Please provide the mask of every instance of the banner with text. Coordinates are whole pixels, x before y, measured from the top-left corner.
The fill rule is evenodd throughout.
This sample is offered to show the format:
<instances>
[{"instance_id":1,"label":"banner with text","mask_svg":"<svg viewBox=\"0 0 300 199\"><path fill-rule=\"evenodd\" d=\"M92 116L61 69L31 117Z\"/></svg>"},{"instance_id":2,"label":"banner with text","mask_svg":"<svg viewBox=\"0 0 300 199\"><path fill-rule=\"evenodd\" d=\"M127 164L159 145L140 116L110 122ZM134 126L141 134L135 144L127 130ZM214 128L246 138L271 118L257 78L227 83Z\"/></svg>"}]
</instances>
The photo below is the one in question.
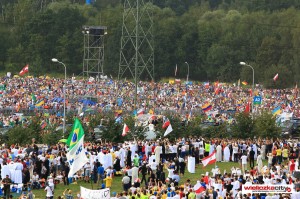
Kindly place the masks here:
<instances>
[{"instance_id":1,"label":"banner with text","mask_svg":"<svg viewBox=\"0 0 300 199\"><path fill-rule=\"evenodd\" d=\"M258 193L291 193L295 192L293 186L294 185L261 185L255 184L253 185L243 185L242 188L242 194L246 194L251 193L249 194Z\"/></svg>"},{"instance_id":2,"label":"banner with text","mask_svg":"<svg viewBox=\"0 0 300 199\"><path fill-rule=\"evenodd\" d=\"M81 199L110 199L110 190L109 188L98 190L93 190L85 188L81 186L80 189Z\"/></svg>"}]
</instances>

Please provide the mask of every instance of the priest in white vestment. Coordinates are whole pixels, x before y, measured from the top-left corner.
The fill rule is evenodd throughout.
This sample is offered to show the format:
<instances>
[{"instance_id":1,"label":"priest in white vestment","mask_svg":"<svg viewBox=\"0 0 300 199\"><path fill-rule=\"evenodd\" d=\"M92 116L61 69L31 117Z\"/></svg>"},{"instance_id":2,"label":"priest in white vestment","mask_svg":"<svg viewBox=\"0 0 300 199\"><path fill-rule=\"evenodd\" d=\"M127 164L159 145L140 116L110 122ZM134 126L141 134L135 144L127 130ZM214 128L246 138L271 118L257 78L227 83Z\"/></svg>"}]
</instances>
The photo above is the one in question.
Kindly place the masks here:
<instances>
[{"instance_id":1,"label":"priest in white vestment","mask_svg":"<svg viewBox=\"0 0 300 199\"><path fill-rule=\"evenodd\" d=\"M227 145L224 149L224 160L225 162L229 162L230 158L230 151L228 146Z\"/></svg>"},{"instance_id":2,"label":"priest in white vestment","mask_svg":"<svg viewBox=\"0 0 300 199\"><path fill-rule=\"evenodd\" d=\"M11 172L9 167L5 162L3 166L2 165L1 173L1 177L3 180L6 176L7 175L8 175L10 179L11 177Z\"/></svg>"},{"instance_id":3,"label":"priest in white vestment","mask_svg":"<svg viewBox=\"0 0 300 199\"><path fill-rule=\"evenodd\" d=\"M216 160L217 162L221 162L222 160L222 149L221 145L218 145L216 149Z\"/></svg>"}]
</instances>

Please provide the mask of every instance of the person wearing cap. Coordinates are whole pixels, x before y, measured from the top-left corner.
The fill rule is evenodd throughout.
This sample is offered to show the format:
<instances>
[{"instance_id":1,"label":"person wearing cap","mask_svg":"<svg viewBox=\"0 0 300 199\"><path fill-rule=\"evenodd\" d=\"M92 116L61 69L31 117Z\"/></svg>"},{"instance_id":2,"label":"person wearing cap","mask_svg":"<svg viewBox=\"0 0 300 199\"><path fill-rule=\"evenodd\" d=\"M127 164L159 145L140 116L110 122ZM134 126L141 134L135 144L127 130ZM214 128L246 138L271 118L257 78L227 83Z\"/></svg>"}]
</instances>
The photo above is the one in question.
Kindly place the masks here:
<instances>
[{"instance_id":1,"label":"person wearing cap","mask_svg":"<svg viewBox=\"0 0 300 199\"><path fill-rule=\"evenodd\" d=\"M157 192L155 190L153 193L149 198L150 199L157 199Z\"/></svg>"},{"instance_id":2,"label":"person wearing cap","mask_svg":"<svg viewBox=\"0 0 300 199\"><path fill-rule=\"evenodd\" d=\"M111 199L119 199L115 196L117 195L116 192L112 192L111 197Z\"/></svg>"}]
</instances>

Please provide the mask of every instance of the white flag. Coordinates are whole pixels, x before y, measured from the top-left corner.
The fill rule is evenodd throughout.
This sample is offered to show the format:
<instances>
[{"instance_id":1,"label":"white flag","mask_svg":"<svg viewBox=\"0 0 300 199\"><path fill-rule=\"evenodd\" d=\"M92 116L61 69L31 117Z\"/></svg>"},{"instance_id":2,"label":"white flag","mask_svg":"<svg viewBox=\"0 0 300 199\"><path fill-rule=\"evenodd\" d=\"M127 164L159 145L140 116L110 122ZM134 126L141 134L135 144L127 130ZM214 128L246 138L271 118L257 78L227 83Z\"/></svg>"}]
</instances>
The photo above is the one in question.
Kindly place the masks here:
<instances>
[{"instance_id":1,"label":"white flag","mask_svg":"<svg viewBox=\"0 0 300 199\"><path fill-rule=\"evenodd\" d=\"M70 166L70 170L68 176L69 177L73 177L73 175L85 165L89 160L86 156L83 142L84 140L84 136L82 136L82 137L74 147L66 154L67 158L67 160Z\"/></svg>"},{"instance_id":2,"label":"white flag","mask_svg":"<svg viewBox=\"0 0 300 199\"><path fill-rule=\"evenodd\" d=\"M166 130L164 134L164 136L166 136L173 131L171 124L170 124Z\"/></svg>"}]
</instances>

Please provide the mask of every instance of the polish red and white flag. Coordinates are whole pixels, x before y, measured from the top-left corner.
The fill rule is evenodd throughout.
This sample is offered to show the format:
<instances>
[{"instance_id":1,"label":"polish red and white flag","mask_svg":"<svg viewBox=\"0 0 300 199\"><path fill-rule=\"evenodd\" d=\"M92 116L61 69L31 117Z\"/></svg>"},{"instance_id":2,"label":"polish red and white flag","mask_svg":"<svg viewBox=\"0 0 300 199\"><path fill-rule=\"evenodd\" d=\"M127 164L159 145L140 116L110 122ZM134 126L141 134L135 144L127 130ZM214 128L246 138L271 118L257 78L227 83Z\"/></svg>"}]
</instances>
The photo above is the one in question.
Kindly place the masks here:
<instances>
[{"instance_id":1,"label":"polish red and white flag","mask_svg":"<svg viewBox=\"0 0 300 199\"><path fill-rule=\"evenodd\" d=\"M278 72L273 78L273 79L275 82L278 78Z\"/></svg>"},{"instance_id":2,"label":"polish red and white flag","mask_svg":"<svg viewBox=\"0 0 300 199\"><path fill-rule=\"evenodd\" d=\"M130 131L129 127L125 124L124 125L122 135L122 136L126 136L129 131Z\"/></svg>"},{"instance_id":3,"label":"polish red and white flag","mask_svg":"<svg viewBox=\"0 0 300 199\"><path fill-rule=\"evenodd\" d=\"M27 65L23 67L21 71L19 73L20 76L22 76L27 73L29 72L29 66L27 63Z\"/></svg>"},{"instance_id":4,"label":"polish red and white flag","mask_svg":"<svg viewBox=\"0 0 300 199\"><path fill-rule=\"evenodd\" d=\"M213 152L213 153L206 157L202 159L203 167L205 167L209 164L212 164L216 162L216 151Z\"/></svg>"}]
</instances>

